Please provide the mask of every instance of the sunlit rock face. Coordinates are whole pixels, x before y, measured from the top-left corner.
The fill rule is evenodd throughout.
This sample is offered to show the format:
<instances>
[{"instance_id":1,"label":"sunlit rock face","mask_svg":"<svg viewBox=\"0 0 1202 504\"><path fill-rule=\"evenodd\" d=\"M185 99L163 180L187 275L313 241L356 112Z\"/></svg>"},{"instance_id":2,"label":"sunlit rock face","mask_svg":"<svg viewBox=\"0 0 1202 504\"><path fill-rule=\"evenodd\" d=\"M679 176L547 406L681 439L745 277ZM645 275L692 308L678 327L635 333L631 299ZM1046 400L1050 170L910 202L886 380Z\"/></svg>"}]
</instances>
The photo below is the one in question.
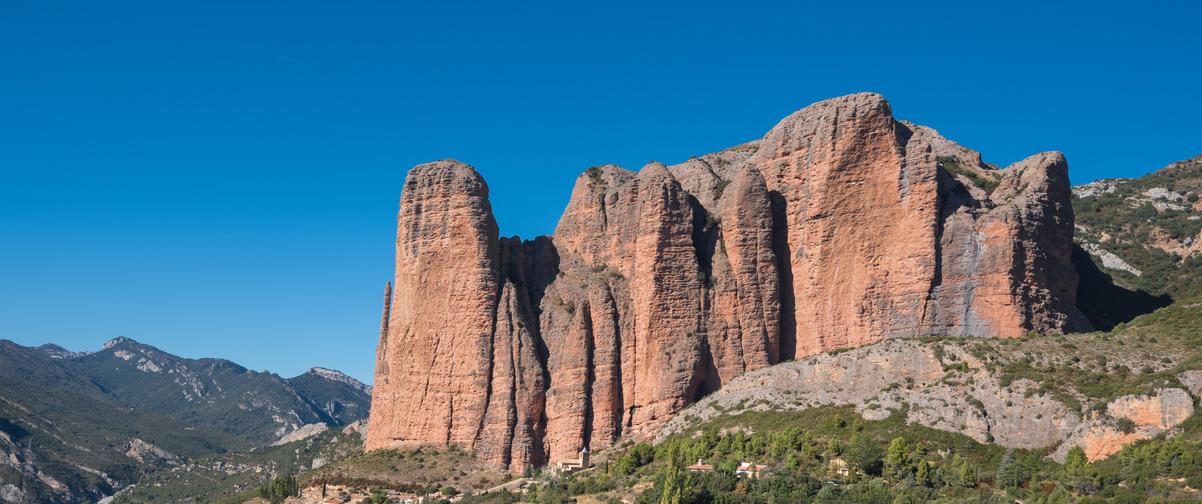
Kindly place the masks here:
<instances>
[{"instance_id":1,"label":"sunlit rock face","mask_svg":"<svg viewBox=\"0 0 1202 504\"><path fill-rule=\"evenodd\" d=\"M876 94L856 94L816 103L785 118L762 139L671 166L653 162L636 172L610 165L591 168L579 176L554 235L530 241L499 237L484 181L471 167L453 160L415 166L406 179L399 212L394 288L386 297L367 447L459 444L492 463L514 470L575 457L582 448L603 449L622 436L648 437L683 407L742 373L801 356L911 335L1014 337L1031 331L1066 332L1089 328L1074 304L1077 278L1070 261L1073 225L1066 161L1059 153L1038 154L1001 171L982 162L979 154L946 140L932 129L894 120L887 102Z\"/></svg>"}]
</instances>

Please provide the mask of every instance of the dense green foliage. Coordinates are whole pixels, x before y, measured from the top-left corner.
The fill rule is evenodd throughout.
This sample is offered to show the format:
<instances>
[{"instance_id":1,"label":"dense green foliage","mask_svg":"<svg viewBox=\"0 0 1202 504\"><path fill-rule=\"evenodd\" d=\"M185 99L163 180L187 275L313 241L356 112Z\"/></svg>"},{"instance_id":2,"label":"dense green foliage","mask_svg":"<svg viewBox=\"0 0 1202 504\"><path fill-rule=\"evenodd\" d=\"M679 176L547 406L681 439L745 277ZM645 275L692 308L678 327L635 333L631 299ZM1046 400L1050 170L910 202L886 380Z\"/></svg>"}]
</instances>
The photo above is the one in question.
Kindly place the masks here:
<instances>
[{"instance_id":1,"label":"dense green foliage","mask_svg":"<svg viewBox=\"0 0 1202 504\"><path fill-rule=\"evenodd\" d=\"M297 480L294 475L288 474L278 476L274 478L267 484L259 488L258 492L258 496L267 500L273 504L281 504L286 498L300 495L300 487Z\"/></svg>"},{"instance_id":2,"label":"dense green foliage","mask_svg":"<svg viewBox=\"0 0 1202 504\"><path fill-rule=\"evenodd\" d=\"M702 427L696 436L676 436L653 448L643 444L627 448L613 461L581 474L543 480L524 496L505 493L471 497L464 503L566 503L580 495L593 495L601 502L617 502L619 494L643 481L652 483L634 496L639 504L827 503L1020 502L1034 503L1107 502L1189 502L1202 497L1195 489L1202 488L1202 422L1195 418L1185 426L1185 434L1138 443L1101 462L1089 463L1080 447L1070 451L1064 465L1051 462L1044 451L1014 450L979 444L965 437L904 424L896 418L879 421L847 420L849 411L839 408L824 408L795 414L759 412L723 417ZM770 466L771 471L759 479L737 477L734 471L735 461L753 461ZM685 468L699 457L714 462L715 471L694 473ZM851 470L845 476L831 470L831 460L845 460ZM650 460L627 474L630 465L648 456ZM732 425L757 425L759 430L731 429ZM882 442L891 433L899 434Z\"/></svg>"},{"instance_id":3,"label":"dense green foliage","mask_svg":"<svg viewBox=\"0 0 1202 504\"><path fill-rule=\"evenodd\" d=\"M1105 270L1121 286L1155 295L1165 294L1175 298L1181 293L1196 290L1202 283L1202 256L1196 254L1184 256L1172 251L1167 242L1188 243L1202 236L1202 213L1191 208L1202 192L1202 157L1177 163L1139 178L1108 181L1117 189L1112 192L1100 191L1093 196L1072 198L1077 225L1077 242L1094 242L1141 271L1139 276L1120 270ZM1158 210L1144 193L1160 187L1182 195L1186 199L1172 203L1184 209L1164 208Z\"/></svg>"}]
</instances>

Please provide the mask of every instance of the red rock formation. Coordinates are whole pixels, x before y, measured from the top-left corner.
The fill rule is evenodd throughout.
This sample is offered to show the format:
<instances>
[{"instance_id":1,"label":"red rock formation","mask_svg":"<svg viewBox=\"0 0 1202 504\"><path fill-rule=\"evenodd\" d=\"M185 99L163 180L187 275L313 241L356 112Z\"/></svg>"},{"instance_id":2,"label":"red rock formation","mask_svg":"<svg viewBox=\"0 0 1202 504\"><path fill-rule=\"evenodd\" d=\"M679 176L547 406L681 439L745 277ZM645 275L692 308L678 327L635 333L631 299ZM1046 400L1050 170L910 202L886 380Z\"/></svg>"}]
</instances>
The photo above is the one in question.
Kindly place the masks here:
<instances>
[{"instance_id":1,"label":"red rock formation","mask_svg":"<svg viewBox=\"0 0 1202 504\"><path fill-rule=\"evenodd\" d=\"M709 317L707 328L708 343L717 376L707 376L708 388L718 388L721 384L744 372L780 362L780 324L779 277L773 245L772 212L766 183L758 170L746 168L736 173L723 191L717 204L717 221L707 221L707 225L718 230L707 280L712 286L706 304Z\"/></svg>"},{"instance_id":2,"label":"red rock formation","mask_svg":"<svg viewBox=\"0 0 1202 504\"><path fill-rule=\"evenodd\" d=\"M622 436L648 436L684 406L740 374L798 356L908 335L1016 336L1031 331L1070 331L1089 327L1074 306L1076 279L1069 262L1073 224L1065 161L1058 153L1039 154L1000 172L929 128L896 121L883 97L859 93L818 103L785 118L761 140L671 166L653 163L636 173L612 165L590 168L578 178L553 239L498 239L484 183L471 168L451 160L419 166L409 173L400 203L395 288L382 330L368 448L417 444L458 444L499 465L515 469L574 457L581 448L602 449Z\"/></svg>"},{"instance_id":3,"label":"red rock formation","mask_svg":"<svg viewBox=\"0 0 1202 504\"><path fill-rule=\"evenodd\" d=\"M629 421L633 433L637 434L664 421L694 397L700 384L702 338L701 301L703 287L699 277L701 272L693 242L693 212L688 195L662 164L652 163L638 173L638 218L634 245L633 274L630 283L632 330L630 334L631 345L624 349L623 360L633 368L625 395L633 407Z\"/></svg>"},{"instance_id":4,"label":"red rock formation","mask_svg":"<svg viewBox=\"0 0 1202 504\"><path fill-rule=\"evenodd\" d=\"M893 120L887 103L879 95L861 94L820 102L786 118L765 136L751 162L764 173L769 189L782 195L787 240L784 246L792 276L796 355L806 355L830 349L859 346L893 335L921 333L918 321L935 272L934 243L937 197L935 157L907 149L898 124Z\"/></svg>"},{"instance_id":5,"label":"red rock formation","mask_svg":"<svg viewBox=\"0 0 1202 504\"><path fill-rule=\"evenodd\" d=\"M491 351L489 402L474 445L476 453L482 459L495 462L504 467L523 467L545 463L543 444L543 417L545 384L536 335L537 326L530 317L531 309L525 293L511 281L506 281L502 289L492 341L485 346Z\"/></svg>"},{"instance_id":6,"label":"red rock formation","mask_svg":"<svg viewBox=\"0 0 1202 504\"><path fill-rule=\"evenodd\" d=\"M491 212L486 184L472 168L454 161L441 161L415 167L407 177L400 204L396 258L396 279L388 322L378 350L373 403L379 407L369 420L367 448L453 443L476 451L487 459L501 465L541 463L542 366L526 294L506 280L503 291L497 228Z\"/></svg>"}]
</instances>

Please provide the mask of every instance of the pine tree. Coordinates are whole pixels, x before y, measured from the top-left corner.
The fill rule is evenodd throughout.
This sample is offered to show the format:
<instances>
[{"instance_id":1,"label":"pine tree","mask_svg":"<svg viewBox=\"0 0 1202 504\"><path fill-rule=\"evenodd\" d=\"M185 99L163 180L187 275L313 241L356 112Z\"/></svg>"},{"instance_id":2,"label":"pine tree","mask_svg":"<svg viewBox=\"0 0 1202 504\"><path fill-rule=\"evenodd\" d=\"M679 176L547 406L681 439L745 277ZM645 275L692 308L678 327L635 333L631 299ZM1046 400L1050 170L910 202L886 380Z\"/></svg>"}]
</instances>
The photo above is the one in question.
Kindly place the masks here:
<instances>
[{"instance_id":1,"label":"pine tree","mask_svg":"<svg viewBox=\"0 0 1202 504\"><path fill-rule=\"evenodd\" d=\"M1016 460L1013 450L1007 450L998 466L995 479L998 486L1004 488L1013 488L1021 485L1020 476L1021 469L1019 461Z\"/></svg>"},{"instance_id":2,"label":"pine tree","mask_svg":"<svg viewBox=\"0 0 1202 504\"><path fill-rule=\"evenodd\" d=\"M916 484L920 486L928 486L931 482L931 473L929 465L927 461L924 459L918 463L915 475Z\"/></svg>"},{"instance_id":3,"label":"pine tree","mask_svg":"<svg viewBox=\"0 0 1202 504\"><path fill-rule=\"evenodd\" d=\"M972 467L957 454L953 456L951 465L959 485L968 488L976 487L976 470Z\"/></svg>"},{"instance_id":4,"label":"pine tree","mask_svg":"<svg viewBox=\"0 0 1202 504\"><path fill-rule=\"evenodd\" d=\"M1067 453L1064 466L1066 474L1071 477L1078 477L1082 475L1087 464L1088 460L1083 450L1080 446L1074 446Z\"/></svg>"},{"instance_id":5,"label":"pine tree","mask_svg":"<svg viewBox=\"0 0 1202 504\"><path fill-rule=\"evenodd\" d=\"M899 436L892 439L888 448L883 462L885 475L895 482L904 480L912 474L911 448L904 438Z\"/></svg>"},{"instance_id":6,"label":"pine tree","mask_svg":"<svg viewBox=\"0 0 1202 504\"><path fill-rule=\"evenodd\" d=\"M842 454L842 448L837 439L828 439L823 455L824 459L829 460L837 457Z\"/></svg>"},{"instance_id":7,"label":"pine tree","mask_svg":"<svg viewBox=\"0 0 1202 504\"><path fill-rule=\"evenodd\" d=\"M259 496L267 500L273 504L279 504L289 497L295 496L299 496L299 484L294 475L284 475L282 476L277 476L270 482L259 489Z\"/></svg>"},{"instance_id":8,"label":"pine tree","mask_svg":"<svg viewBox=\"0 0 1202 504\"><path fill-rule=\"evenodd\" d=\"M690 475L685 471L681 469L680 461L675 457L671 459L661 475L662 487L663 488L657 504L681 504L691 501L691 487L692 483Z\"/></svg>"},{"instance_id":9,"label":"pine tree","mask_svg":"<svg viewBox=\"0 0 1202 504\"><path fill-rule=\"evenodd\" d=\"M849 465L853 469L852 478L856 477L856 472L862 472L867 475L874 475L879 474L880 466L882 455L880 447L868 437L861 434L856 434L852 439L847 450L847 457Z\"/></svg>"},{"instance_id":10,"label":"pine tree","mask_svg":"<svg viewBox=\"0 0 1202 504\"><path fill-rule=\"evenodd\" d=\"M791 470L795 471L801 467L801 463L797 456L792 452L786 454L784 462L786 466Z\"/></svg>"}]
</instances>

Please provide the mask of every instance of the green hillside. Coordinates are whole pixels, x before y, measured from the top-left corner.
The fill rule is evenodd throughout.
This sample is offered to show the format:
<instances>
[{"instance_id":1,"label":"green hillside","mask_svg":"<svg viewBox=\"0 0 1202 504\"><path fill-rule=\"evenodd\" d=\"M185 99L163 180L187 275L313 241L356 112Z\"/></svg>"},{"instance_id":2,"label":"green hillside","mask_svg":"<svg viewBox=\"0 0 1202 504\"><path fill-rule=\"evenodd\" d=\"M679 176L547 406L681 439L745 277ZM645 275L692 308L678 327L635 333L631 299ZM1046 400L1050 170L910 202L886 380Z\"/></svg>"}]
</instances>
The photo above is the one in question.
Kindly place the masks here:
<instances>
[{"instance_id":1,"label":"green hillside","mask_svg":"<svg viewBox=\"0 0 1202 504\"><path fill-rule=\"evenodd\" d=\"M333 370L315 370L288 381L274 374L253 372L228 361L216 359L184 359L126 338L117 338L96 353L71 352L55 345L27 348L5 340L0 342L0 461L0 489L36 502L61 503L92 502L164 470L193 467L194 461L236 450L240 453L275 441L282 435L307 424L326 424L339 427L366 417L370 402L369 388Z\"/></svg>"},{"instance_id":2,"label":"green hillside","mask_svg":"<svg viewBox=\"0 0 1202 504\"><path fill-rule=\"evenodd\" d=\"M1078 303L1097 328L1104 329L1161 306L1202 286L1202 156L1174 163L1148 175L1131 179L1107 179L1075 187L1073 191L1073 204L1076 220L1075 240L1078 245L1073 258L1082 279Z\"/></svg>"},{"instance_id":3,"label":"green hillside","mask_svg":"<svg viewBox=\"0 0 1202 504\"><path fill-rule=\"evenodd\" d=\"M105 390L86 378L79 376L42 352L0 340L0 457L14 463L0 465L0 486L11 484L26 491L37 502L83 502L100 498L156 469L170 466L179 460L249 446L248 442L223 432L194 427L155 414L118 406L108 401ZM159 456L146 445L162 450L170 456Z\"/></svg>"}]
</instances>

